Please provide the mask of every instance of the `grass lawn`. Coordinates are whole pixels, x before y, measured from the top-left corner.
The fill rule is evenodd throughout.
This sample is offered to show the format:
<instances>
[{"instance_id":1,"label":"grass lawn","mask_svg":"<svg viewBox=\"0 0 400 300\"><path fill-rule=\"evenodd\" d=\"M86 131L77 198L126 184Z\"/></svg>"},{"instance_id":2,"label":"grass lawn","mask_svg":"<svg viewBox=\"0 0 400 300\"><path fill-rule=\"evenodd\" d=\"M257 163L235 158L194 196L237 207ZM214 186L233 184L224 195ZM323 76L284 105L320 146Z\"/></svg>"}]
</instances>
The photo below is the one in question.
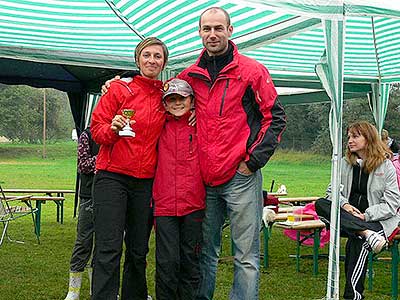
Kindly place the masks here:
<instances>
[{"instance_id":1,"label":"grass lawn","mask_svg":"<svg viewBox=\"0 0 400 300\"><path fill-rule=\"evenodd\" d=\"M73 217L73 195L66 195L63 225L56 222L56 207L54 203L49 202L42 206L41 244L37 245L29 219L12 223L9 228L10 234L15 238L25 240L24 244L11 243L6 240L0 248L0 300L47 300L64 299L67 291L69 262L75 236L77 219ZM76 170L76 144L72 142L47 145L47 159L41 159L42 150L40 145L22 145L0 144L0 182L4 188L43 188L74 189ZM295 243L282 234L282 230L275 228L270 239L270 268L262 271L260 281L260 300L283 300L320 299L325 296L327 271L327 259L319 259L320 272L318 276L312 276L312 260L301 260L300 273L295 272L295 260L287 255L295 253ZM269 190L272 180L275 180L275 191L280 184L285 184L288 190L289 196L323 196L330 177L330 158L311 154L279 151L264 169L264 188ZM390 299L390 264L376 263L374 269L374 291L365 293L367 299L383 300ZM232 261L219 263L216 292L214 299L219 300L228 299L232 280L233 268ZM154 236L151 240L151 250L148 257L148 275L149 293L154 296ZM229 230L227 228L223 235L223 256L230 256ZM84 279L81 300L89 299L87 275ZM312 253L310 248L302 248L302 253ZM342 292L344 276L342 272L340 286ZM320 253L328 253L327 245ZM343 272L343 262L340 268Z\"/></svg>"}]
</instances>

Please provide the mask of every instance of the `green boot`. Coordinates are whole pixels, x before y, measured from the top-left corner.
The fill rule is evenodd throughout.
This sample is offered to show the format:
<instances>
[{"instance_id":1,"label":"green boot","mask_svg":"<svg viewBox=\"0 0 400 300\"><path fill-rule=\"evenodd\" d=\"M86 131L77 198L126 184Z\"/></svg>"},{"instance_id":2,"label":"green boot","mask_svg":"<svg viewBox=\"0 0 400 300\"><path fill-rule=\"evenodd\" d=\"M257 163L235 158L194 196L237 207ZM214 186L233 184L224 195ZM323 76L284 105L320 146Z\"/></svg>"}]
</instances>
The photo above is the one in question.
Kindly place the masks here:
<instances>
[{"instance_id":1,"label":"green boot","mask_svg":"<svg viewBox=\"0 0 400 300\"><path fill-rule=\"evenodd\" d=\"M79 300L81 284L82 284L82 276L83 272L70 272L69 282L69 286L68 293L65 299L63 300Z\"/></svg>"}]
</instances>

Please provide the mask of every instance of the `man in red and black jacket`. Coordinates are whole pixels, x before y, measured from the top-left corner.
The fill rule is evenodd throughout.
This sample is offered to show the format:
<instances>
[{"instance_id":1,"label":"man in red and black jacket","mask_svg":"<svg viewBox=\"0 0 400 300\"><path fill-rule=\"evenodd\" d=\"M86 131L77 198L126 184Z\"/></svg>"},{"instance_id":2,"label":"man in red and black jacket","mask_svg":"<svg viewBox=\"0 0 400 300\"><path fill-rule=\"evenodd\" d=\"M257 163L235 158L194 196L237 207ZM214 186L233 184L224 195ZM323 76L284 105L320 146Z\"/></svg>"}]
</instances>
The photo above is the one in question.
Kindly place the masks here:
<instances>
[{"instance_id":1,"label":"man in red and black jacket","mask_svg":"<svg viewBox=\"0 0 400 300\"><path fill-rule=\"evenodd\" d=\"M215 287L215 277L221 240L221 231L226 215L229 216L235 257L234 280L230 295L230 300L258 300L259 256L259 235L262 211L262 179L260 170L272 156L279 142L286 125L286 119L284 111L277 99L277 93L268 71L262 64L239 53L235 44L229 40L233 30L228 13L221 8L216 7L205 10L200 17L199 33L205 48L195 64L183 71L178 77L184 79L192 86L195 96L201 173L207 189L206 206L206 213L203 225L204 244L202 248L201 265L202 280L196 300L212 299Z\"/></svg>"}]
</instances>

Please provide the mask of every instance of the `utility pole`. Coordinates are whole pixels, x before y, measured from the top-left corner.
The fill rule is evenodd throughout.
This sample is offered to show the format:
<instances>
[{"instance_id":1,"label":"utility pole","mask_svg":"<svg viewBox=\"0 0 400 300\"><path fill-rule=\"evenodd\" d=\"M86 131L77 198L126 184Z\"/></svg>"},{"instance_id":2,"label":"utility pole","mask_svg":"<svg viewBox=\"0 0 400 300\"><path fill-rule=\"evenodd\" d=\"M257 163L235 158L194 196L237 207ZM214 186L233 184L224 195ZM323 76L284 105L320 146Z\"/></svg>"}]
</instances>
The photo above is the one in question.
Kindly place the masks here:
<instances>
[{"instance_id":1,"label":"utility pole","mask_svg":"<svg viewBox=\"0 0 400 300\"><path fill-rule=\"evenodd\" d=\"M46 89L43 89L43 147L42 158L46 158Z\"/></svg>"}]
</instances>

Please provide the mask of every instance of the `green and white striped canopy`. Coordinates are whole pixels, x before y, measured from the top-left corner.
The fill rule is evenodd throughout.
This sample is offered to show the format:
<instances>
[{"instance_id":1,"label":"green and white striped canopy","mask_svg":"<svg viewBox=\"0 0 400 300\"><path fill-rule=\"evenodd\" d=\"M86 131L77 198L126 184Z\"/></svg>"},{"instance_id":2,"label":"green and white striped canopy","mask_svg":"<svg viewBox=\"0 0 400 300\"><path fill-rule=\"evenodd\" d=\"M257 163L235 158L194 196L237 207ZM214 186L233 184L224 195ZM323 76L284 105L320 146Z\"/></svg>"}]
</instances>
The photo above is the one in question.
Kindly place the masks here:
<instances>
[{"instance_id":1,"label":"green and white striped canopy","mask_svg":"<svg viewBox=\"0 0 400 300\"><path fill-rule=\"evenodd\" d=\"M369 1L356 0L342 1L299 1L266 0L216 1L169 0L165 1L99 0L0 0L0 57L77 65L127 69L131 69L134 65L132 52L135 46L143 37L156 36L166 42L170 51L169 70L180 70L194 61L202 47L198 34L198 17L205 8L212 6L221 6L231 14L234 31L232 40L238 44L241 52L257 59L268 67L274 79L278 81L283 80L289 85L295 81L317 81L314 69L324 51L324 33L320 19L346 19L344 67L345 82L377 82L378 78L383 82L400 81L400 48L398 44L400 37L400 4L393 0Z\"/></svg>"}]
</instances>

